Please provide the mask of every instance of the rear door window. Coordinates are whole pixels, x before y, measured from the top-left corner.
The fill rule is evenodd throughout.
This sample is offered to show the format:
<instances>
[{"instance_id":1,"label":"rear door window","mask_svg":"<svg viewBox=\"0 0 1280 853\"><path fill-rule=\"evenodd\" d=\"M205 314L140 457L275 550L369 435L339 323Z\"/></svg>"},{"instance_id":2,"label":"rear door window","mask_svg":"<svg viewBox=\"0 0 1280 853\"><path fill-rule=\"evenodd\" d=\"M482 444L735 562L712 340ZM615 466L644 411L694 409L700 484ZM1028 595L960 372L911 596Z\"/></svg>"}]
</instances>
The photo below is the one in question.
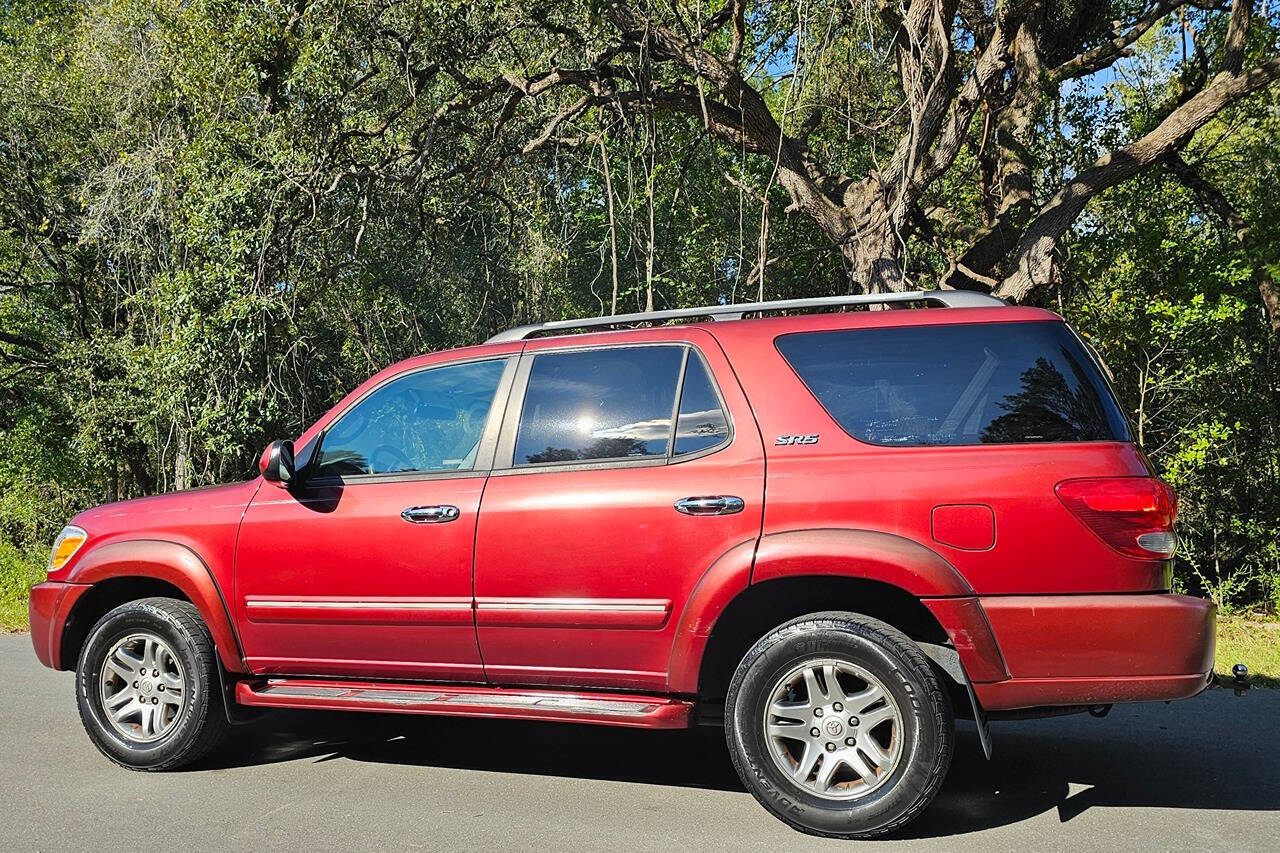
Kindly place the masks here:
<instances>
[{"instance_id":1,"label":"rear door window","mask_svg":"<svg viewBox=\"0 0 1280 853\"><path fill-rule=\"evenodd\" d=\"M779 351L831 416L853 437L875 444L913 446L1129 440L1127 422L1092 359L1065 325L1057 322L1000 323L858 329L785 335L776 340Z\"/></svg>"},{"instance_id":2,"label":"rear door window","mask_svg":"<svg viewBox=\"0 0 1280 853\"><path fill-rule=\"evenodd\" d=\"M727 440L729 435L729 424L718 394L706 366L700 357L691 353L688 359L681 389L681 396L673 454L677 456L700 452L718 446Z\"/></svg>"},{"instance_id":3,"label":"rear door window","mask_svg":"<svg viewBox=\"0 0 1280 853\"><path fill-rule=\"evenodd\" d=\"M669 454L677 385L686 350L680 346L642 346L539 354L533 359L516 440L514 464L518 466L539 464L663 457Z\"/></svg>"}]
</instances>

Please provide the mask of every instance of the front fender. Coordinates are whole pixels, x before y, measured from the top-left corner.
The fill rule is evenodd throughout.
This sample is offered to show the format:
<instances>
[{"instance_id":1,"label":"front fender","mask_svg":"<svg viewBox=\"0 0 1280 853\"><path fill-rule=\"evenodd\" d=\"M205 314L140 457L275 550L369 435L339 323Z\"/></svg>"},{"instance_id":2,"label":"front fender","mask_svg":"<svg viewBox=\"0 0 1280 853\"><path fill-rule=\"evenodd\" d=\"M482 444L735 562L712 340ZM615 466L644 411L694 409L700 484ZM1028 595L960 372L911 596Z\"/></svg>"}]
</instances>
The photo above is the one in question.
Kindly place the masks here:
<instances>
[{"instance_id":1,"label":"front fender","mask_svg":"<svg viewBox=\"0 0 1280 853\"><path fill-rule=\"evenodd\" d=\"M178 588L197 608L209 630L223 665L230 672L247 672L238 638L229 615L227 603L208 566L195 551L185 545L163 540L142 539L111 542L92 549L80 556L65 582L89 585L116 578L150 578L166 582Z\"/></svg>"}]
</instances>

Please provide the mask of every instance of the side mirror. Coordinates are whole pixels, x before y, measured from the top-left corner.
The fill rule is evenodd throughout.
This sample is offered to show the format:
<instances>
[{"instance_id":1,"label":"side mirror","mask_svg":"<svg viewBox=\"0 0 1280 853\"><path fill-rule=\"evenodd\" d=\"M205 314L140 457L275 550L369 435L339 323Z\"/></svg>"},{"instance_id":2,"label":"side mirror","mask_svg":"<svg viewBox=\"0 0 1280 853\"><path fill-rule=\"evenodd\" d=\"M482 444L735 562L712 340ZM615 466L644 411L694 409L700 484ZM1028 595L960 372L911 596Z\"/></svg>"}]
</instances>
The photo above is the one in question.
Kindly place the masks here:
<instances>
[{"instance_id":1,"label":"side mirror","mask_svg":"<svg viewBox=\"0 0 1280 853\"><path fill-rule=\"evenodd\" d=\"M271 443L264 451L259 460L259 467L263 477L266 481L283 488L288 487L293 481L295 477L294 442L287 440L278 440Z\"/></svg>"}]
</instances>

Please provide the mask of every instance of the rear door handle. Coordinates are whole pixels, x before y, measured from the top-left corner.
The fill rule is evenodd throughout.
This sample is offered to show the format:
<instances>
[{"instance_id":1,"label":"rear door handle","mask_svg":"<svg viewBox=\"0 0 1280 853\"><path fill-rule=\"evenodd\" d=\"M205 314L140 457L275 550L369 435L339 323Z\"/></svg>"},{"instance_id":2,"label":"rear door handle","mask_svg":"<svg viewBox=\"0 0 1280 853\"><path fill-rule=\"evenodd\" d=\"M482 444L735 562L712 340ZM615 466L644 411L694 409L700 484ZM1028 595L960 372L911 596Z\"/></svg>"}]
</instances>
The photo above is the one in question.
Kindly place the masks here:
<instances>
[{"instance_id":1,"label":"rear door handle","mask_svg":"<svg viewBox=\"0 0 1280 853\"><path fill-rule=\"evenodd\" d=\"M416 524L449 522L457 519L460 513L458 507L450 505L409 507L402 511L401 516L405 521Z\"/></svg>"},{"instance_id":2,"label":"rear door handle","mask_svg":"<svg viewBox=\"0 0 1280 853\"><path fill-rule=\"evenodd\" d=\"M702 516L727 515L741 512L744 508L744 501L738 496L698 496L685 498L675 502L674 506L677 511L687 515Z\"/></svg>"}]
</instances>

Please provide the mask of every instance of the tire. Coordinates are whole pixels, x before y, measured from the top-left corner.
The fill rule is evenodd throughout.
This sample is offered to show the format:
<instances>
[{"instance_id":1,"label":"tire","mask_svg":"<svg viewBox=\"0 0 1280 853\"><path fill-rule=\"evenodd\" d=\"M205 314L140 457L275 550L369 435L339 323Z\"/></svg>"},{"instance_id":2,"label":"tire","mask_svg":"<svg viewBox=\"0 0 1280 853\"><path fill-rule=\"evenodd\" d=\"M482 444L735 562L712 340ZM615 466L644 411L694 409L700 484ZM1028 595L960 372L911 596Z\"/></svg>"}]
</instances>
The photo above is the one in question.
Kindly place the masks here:
<instances>
[{"instance_id":1,"label":"tire","mask_svg":"<svg viewBox=\"0 0 1280 853\"><path fill-rule=\"evenodd\" d=\"M949 695L920 648L899 631L883 622L852 613L817 613L786 623L757 642L740 662L728 689L725 718L726 736L733 763L745 786L766 809L794 828L813 835L863 840L894 832L918 816L934 798L950 765L954 740L954 719Z\"/></svg>"},{"instance_id":2,"label":"tire","mask_svg":"<svg viewBox=\"0 0 1280 853\"><path fill-rule=\"evenodd\" d=\"M108 612L92 629L82 649L77 666L76 691L80 718L94 745L111 760L125 768L148 771L170 770L198 760L215 748L228 728L221 694L217 655L210 634L197 609L186 601L157 597L128 602Z\"/></svg>"}]
</instances>

